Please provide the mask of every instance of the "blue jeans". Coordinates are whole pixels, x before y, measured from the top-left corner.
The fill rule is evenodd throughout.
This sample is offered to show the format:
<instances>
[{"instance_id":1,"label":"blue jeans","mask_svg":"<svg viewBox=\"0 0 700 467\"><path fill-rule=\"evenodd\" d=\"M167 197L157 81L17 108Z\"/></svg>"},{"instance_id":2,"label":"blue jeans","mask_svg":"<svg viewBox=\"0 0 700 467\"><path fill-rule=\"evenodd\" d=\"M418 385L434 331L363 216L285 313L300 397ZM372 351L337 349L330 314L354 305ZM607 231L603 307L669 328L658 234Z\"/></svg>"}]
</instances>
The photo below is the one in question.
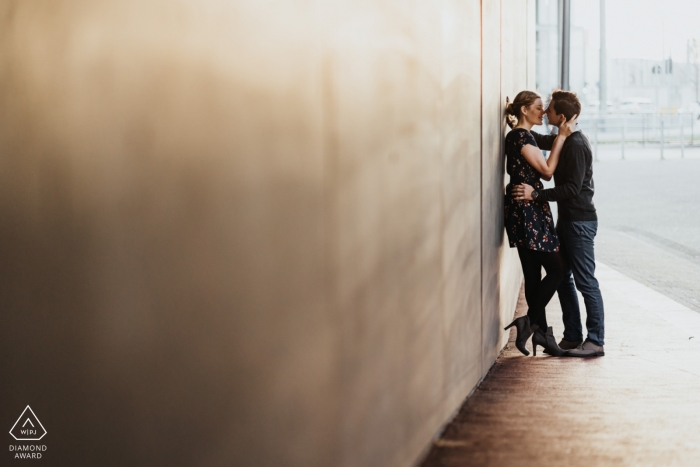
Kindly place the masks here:
<instances>
[{"instance_id":1,"label":"blue jeans","mask_svg":"<svg viewBox=\"0 0 700 467\"><path fill-rule=\"evenodd\" d=\"M557 290L563 314L564 332L564 339L571 341L583 341L580 311L576 288L583 294L587 314L586 325L589 340L597 345L604 345L604 309L602 297L595 274L594 238L597 232L598 221L558 221L556 229L564 256L568 263L568 267L564 279Z\"/></svg>"}]
</instances>

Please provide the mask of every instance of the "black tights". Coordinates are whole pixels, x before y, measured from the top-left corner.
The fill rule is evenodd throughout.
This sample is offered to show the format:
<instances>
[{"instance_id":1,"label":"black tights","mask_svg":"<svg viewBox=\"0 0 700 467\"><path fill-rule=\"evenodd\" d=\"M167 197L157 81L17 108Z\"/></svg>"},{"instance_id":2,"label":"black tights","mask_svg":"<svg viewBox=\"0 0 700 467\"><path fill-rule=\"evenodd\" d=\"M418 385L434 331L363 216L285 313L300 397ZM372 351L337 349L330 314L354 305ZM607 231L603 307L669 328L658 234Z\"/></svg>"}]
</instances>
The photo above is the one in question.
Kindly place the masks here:
<instances>
[{"instance_id":1,"label":"black tights","mask_svg":"<svg viewBox=\"0 0 700 467\"><path fill-rule=\"evenodd\" d=\"M528 304L528 314L531 324L536 324L546 332L548 326L546 318L545 307L550 301L565 275L566 269L566 264L561 252L543 252L531 250L523 247L517 247L524 276L526 300ZM543 280L541 277L541 270L543 266L547 274Z\"/></svg>"}]
</instances>

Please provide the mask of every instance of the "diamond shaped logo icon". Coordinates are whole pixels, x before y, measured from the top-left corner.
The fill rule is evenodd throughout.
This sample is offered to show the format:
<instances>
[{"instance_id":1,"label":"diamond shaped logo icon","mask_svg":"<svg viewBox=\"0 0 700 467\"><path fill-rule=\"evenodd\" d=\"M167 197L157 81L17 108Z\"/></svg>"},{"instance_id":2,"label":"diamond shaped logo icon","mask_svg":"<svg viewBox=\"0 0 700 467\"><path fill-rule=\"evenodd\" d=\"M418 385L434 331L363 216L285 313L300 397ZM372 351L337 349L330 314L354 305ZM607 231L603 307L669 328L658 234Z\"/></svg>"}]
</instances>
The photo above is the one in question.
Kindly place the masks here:
<instances>
[{"instance_id":1,"label":"diamond shaped logo icon","mask_svg":"<svg viewBox=\"0 0 700 467\"><path fill-rule=\"evenodd\" d=\"M37 441L42 439L47 433L40 421L28 405L13 426L9 433L18 441Z\"/></svg>"}]
</instances>

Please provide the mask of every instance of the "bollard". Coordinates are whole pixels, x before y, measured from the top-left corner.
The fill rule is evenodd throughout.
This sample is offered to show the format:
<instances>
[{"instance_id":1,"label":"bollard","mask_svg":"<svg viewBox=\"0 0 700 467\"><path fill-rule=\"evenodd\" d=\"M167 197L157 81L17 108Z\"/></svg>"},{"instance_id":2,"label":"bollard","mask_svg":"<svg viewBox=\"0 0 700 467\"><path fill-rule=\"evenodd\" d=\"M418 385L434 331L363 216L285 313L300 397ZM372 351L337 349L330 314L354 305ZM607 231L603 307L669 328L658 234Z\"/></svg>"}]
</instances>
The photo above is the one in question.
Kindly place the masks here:
<instances>
[{"instance_id":1,"label":"bollard","mask_svg":"<svg viewBox=\"0 0 700 467\"><path fill-rule=\"evenodd\" d=\"M646 114L642 114L642 143L644 149L646 146Z\"/></svg>"},{"instance_id":2,"label":"bollard","mask_svg":"<svg viewBox=\"0 0 700 467\"><path fill-rule=\"evenodd\" d=\"M684 158L684 127L682 113L680 115L680 140L681 158Z\"/></svg>"},{"instance_id":3,"label":"bollard","mask_svg":"<svg viewBox=\"0 0 700 467\"><path fill-rule=\"evenodd\" d=\"M598 122L597 117L594 122L594 154L595 152L594 156L596 163L598 160Z\"/></svg>"},{"instance_id":4,"label":"bollard","mask_svg":"<svg viewBox=\"0 0 700 467\"><path fill-rule=\"evenodd\" d=\"M622 160L625 160L625 152L626 132L626 119L627 118L623 117L622 122L622 140L621 155Z\"/></svg>"},{"instance_id":5,"label":"bollard","mask_svg":"<svg viewBox=\"0 0 700 467\"><path fill-rule=\"evenodd\" d=\"M662 117L660 120L660 159L664 161L664 121Z\"/></svg>"}]
</instances>

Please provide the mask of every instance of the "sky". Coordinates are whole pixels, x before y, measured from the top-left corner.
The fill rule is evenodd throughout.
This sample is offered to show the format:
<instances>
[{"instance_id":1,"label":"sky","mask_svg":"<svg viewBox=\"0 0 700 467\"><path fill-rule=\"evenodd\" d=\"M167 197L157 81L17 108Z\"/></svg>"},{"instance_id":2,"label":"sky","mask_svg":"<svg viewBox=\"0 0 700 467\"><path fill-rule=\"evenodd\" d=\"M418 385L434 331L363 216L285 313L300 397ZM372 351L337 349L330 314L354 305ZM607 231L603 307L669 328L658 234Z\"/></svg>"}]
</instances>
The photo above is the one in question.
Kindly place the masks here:
<instances>
[{"instance_id":1,"label":"sky","mask_svg":"<svg viewBox=\"0 0 700 467\"><path fill-rule=\"evenodd\" d=\"M606 0L608 58L639 58L659 60L670 55L677 61L686 61L686 43L688 38L696 38L700 40L700 0ZM577 26L581 26L589 30L589 47L597 50L599 46L599 0L572 0L572 23Z\"/></svg>"}]
</instances>

